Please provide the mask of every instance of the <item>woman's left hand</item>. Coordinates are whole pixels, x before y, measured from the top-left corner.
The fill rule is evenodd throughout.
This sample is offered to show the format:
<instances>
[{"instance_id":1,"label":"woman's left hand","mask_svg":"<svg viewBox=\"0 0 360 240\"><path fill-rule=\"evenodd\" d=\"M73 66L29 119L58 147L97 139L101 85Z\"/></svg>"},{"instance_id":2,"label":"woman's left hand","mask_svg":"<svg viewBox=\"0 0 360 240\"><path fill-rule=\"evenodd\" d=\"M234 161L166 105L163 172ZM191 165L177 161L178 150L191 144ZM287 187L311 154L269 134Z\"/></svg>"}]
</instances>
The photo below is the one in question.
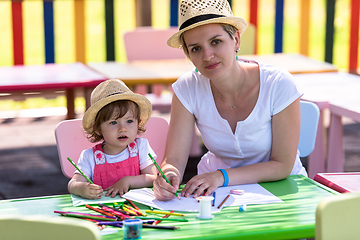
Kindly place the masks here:
<instances>
[{"instance_id":1,"label":"woman's left hand","mask_svg":"<svg viewBox=\"0 0 360 240\"><path fill-rule=\"evenodd\" d=\"M223 185L224 183L224 179L223 174L219 171L213 171L215 172L206 173L199 175L197 175L190 179L186 184L181 193L182 198L183 197L189 197L192 193L194 198L195 198L201 195L208 196L219 187Z\"/></svg>"}]
</instances>

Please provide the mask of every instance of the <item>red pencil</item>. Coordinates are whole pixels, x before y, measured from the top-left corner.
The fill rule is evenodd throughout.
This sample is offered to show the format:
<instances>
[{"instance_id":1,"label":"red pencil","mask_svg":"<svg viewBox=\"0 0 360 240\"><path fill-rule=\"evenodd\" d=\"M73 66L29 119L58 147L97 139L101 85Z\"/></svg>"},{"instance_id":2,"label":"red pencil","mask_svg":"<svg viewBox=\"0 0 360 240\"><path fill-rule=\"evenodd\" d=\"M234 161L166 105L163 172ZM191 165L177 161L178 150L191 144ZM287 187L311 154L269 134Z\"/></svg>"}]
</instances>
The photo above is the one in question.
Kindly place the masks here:
<instances>
[{"instance_id":1,"label":"red pencil","mask_svg":"<svg viewBox=\"0 0 360 240\"><path fill-rule=\"evenodd\" d=\"M108 216L114 216L114 215L110 213L97 208L91 206L87 204L84 206L87 207L87 208L102 214Z\"/></svg>"},{"instance_id":2,"label":"red pencil","mask_svg":"<svg viewBox=\"0 0 360 240\"><path fill-rule=\"evenodd\" d=\"M156 225L162 221L160 220L158 220L156 221L151 225ZM166 215L161 218L166 218L170 217L170 215ZM172 213L175 211L173 210L171 211L169 212Z\"/></svg>"},{"instance_id":3,"label":"red pencil","mask_svg":"<svg viewBox=\"0 0 360 240\"><path fill-rule=\"evenodd\" d=\"M140 211L140 210L131 200L127 199L126 199L136 210Z\"/></svg>"}]
</instances>

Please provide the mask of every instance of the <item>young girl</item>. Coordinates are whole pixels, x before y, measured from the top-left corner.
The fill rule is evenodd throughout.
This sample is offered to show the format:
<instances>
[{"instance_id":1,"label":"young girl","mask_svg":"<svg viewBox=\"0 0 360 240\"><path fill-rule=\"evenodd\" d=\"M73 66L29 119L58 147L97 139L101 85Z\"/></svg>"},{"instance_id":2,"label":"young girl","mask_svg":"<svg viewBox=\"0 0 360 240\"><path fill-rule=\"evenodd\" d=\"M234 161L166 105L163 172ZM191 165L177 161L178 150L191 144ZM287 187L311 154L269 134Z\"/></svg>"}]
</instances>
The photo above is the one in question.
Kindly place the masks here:
<instances>
[{"instance_id":1,"label":"young girl","mask_svg":"<svg viewBox=\"0 0 360 240\"><path fill-rule=\"evenodd\" d=\"M80 173L76 171L73 177L69 182L68 189L70 193L89 199L97 199L101 198L103 191L107 191L105 196L115 197L118 193L121 196L127 192L131 188L138 188L151 186L156 177L156 169L148 155L148 153L156 157L147 140L143 138L137 138L137 133L145 131L144 126L150 117L152 108L151 104L147 98L141 95L133 93L121 80L115 79L110 79L98 85L93 91L91 95L91 106L85 113L83 119L83 127L88 135L88 139L92 142L102 142L89 149L84 150L81 154L78 163L79 169L88 177L92 180L94 184L90 184Z\"/></svg>"}]
</instances>

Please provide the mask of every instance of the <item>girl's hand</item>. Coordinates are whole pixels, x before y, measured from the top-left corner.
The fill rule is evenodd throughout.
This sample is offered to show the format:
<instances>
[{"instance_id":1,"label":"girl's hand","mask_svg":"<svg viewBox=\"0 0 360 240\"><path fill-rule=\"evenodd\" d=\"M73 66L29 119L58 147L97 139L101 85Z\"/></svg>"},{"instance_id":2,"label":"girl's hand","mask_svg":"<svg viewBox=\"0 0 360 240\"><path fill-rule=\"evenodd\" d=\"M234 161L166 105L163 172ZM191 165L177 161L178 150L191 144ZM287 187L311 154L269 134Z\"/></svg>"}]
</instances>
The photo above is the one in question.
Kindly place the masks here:
<instances>
[{"instance_id":1,"label":"girl's hand","mask_svg":"<svg viewBox=\"0 0 360 240\"><path fill-rule=\"evenodd\" d=\"M106 196L110 196L113 198L118 194L119 194L121 198L123 195L129 191L130 185L129 180L128 182L127 177L125 177L121 178L121 179L111 186L104 190L108 192L104 195Z\"/></svg>"},{"instance_id":2,"label":"girl's hand","mask_svg":"<svg viewBox=\"0 0 360 240\"><path fill-rule=\"evenodd\" d=\"M185 197L189 197L192 193L194 198L198 197L204 193L204 196L208 196L219 187L223 185L224 183L224 178L221 172L219 171L213 171L215 172L206 173L199 175L197 175L190 179L186 184L181 193L181 196Z\"/></svg>"},{"instance_id":3,"label":"girl's hand","mask_svg":"<svg viewBox=\"0 0 360 240\"><path fill-rule=\"evenodd\" d=\"M166 176L171 184L171 185L167 183L165 179L159 174L158 173L157 177L153 183L153 188L155 197L160 200L163 201L168 201L176 197L174 193L178 190L180 181L177 175L173 174L169 174Z\"/></svg>"},{"instance_id":4,"label":"girl's hand","mask_svg":"<svg viewBox=\"0 0 360 240\"><path fill-rule=\"evenodd\" d=\"M102 187L98 185L95 184L85 183L85 187L83 192L82 197L89 199L100 199L102 195L103 191Z\"/></svg>"}]
</instances>

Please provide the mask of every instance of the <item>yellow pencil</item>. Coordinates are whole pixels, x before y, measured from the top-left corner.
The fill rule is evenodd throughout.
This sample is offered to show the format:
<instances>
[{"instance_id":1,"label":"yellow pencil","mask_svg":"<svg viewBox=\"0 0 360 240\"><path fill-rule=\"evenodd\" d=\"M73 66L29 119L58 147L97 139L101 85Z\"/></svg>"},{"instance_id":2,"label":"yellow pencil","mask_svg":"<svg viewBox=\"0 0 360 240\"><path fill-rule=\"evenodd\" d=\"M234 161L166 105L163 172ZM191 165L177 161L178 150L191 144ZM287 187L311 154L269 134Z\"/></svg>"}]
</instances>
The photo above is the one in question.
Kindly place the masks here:
<instances>
[{"instance_id":1,"label":"yellow pencil","mask_svg":"<svg viewBox=\"0 0 360 240\"><path fill-rule=\"evenodd\" d=\"M163 211L151 210L145 210L146 213L162 214L168 215L181 216L185 216L184 214L178 213L167 212Z\"/></svg>"}]
</instances>

